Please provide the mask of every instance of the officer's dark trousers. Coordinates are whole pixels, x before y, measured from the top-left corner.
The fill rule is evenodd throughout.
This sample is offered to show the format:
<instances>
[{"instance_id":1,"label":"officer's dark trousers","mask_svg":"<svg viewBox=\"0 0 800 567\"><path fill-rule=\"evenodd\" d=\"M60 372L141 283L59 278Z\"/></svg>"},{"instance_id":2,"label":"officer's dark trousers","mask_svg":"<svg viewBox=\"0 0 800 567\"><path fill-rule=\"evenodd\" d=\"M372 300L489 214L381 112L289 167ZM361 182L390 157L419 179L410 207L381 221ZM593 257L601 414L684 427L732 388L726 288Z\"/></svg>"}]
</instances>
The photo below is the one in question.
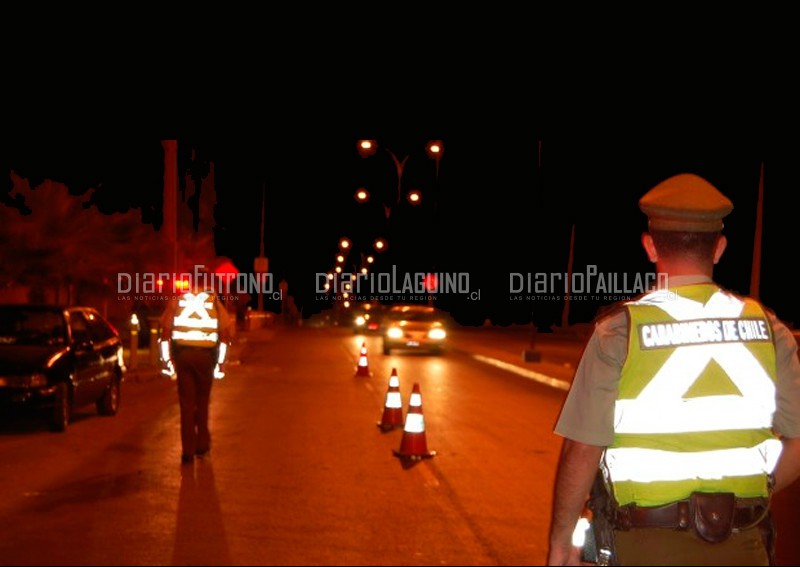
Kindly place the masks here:
<instances>
[{"instance_id":1,"label":"officer's dark trousers","mask_svg":"<svg viewBox=\"0 0 800 567\"><path fill-rule=\"evenodd\" d=\"M174 357L180 407L182 455L190 456L210 450L209 411L211 390L214 378L213 373L216 363L216 350L208 348L192 348L182 347L175 350Z\"/></svg>"}]
</instances>

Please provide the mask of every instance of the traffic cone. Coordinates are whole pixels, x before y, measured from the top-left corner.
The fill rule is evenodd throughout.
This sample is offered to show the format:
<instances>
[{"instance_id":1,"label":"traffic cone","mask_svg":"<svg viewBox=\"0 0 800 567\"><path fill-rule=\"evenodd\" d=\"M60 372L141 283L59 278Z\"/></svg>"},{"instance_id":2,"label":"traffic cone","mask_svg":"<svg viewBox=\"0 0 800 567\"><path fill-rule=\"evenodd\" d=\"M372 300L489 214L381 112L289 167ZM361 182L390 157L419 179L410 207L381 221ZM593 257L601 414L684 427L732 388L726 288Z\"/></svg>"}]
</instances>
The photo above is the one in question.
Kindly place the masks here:
<instances>
[{"instance_id":1,"label":"traffic cone","mask_svg":"<svg viewBox=\"0 0 800 567\"><path fill-rule=\"evenodd\" d=\"M385 432L393 429L396 427L403 426L402 398L399 388L399 380L396 369L393 367L389 380L389 384L385 399L385 403L381 420L377 425Z\"/></svg>"},{"instance_id":2,"label":"traffic cone","mask_svg":"<svg viewBox=\"0 0 800 567\"><path fill-rule=\"evenodd\" d=\"M437 453L434 451L429 451L427 447L425 428L420 389L418 383L414 383L409 401L408 408L405 420L404 431L399 450L394 451L395 456L405 459L412 460L418 460L432 457Z\"/></svg>"},{"instance_id":3,"label":"traffic cone","mask_svg":"<svg viewBox=\"0 0 800 567\"><path fill-rule=\"evenodd\" d=\"M371 376L367 356L367 351L365 342L363 342L360 351L360 356L357 365L356 376Z\"/></svg>"}]
</instances>

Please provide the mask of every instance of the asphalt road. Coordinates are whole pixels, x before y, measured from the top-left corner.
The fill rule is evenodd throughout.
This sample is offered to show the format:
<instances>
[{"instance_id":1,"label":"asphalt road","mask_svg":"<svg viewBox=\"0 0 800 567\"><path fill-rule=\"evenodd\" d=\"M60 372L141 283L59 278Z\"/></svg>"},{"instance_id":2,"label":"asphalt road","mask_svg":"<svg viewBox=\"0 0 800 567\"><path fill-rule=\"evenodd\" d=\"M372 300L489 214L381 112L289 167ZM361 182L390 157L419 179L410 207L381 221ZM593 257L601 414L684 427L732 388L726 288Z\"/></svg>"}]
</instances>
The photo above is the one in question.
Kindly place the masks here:
<instances>
[{"instance_id":1,"label":"asphalt road","mask_svg":"<svg viewBox=\"0 0 800 567\"><path fill-rule=\"evenodd\" d=\"M211 422L214 441L211 458L181 467L175 383L159 375L144 356L125 380L121 410L116 417L99 417L91 407L81 409L65 434L52 434L34 419L4 419L0 423L0 519L0 565L541 565L545 559L552 486L561 441L551 431L584 342L579 337L540 335L532 345L525 329L471 329L454 332L452 349L442 357L396 353L382 355L378 337L353 335L347 328L278 328L241 332L226 379L214 383ZM405 414L414 383L421 393L426 457L408 460L396 456L406 434L401 428L383 432L379 427L392 368L398 373ZM800 486L796 485L774 499L779 528L778 557L781 565L796 565L800 555L793 533ZM362 343L369 352L369 376L358 376L356 367ZM525 362L521 353L532 348L542 355L538 362Z\"/></svg>"}]
</instances>

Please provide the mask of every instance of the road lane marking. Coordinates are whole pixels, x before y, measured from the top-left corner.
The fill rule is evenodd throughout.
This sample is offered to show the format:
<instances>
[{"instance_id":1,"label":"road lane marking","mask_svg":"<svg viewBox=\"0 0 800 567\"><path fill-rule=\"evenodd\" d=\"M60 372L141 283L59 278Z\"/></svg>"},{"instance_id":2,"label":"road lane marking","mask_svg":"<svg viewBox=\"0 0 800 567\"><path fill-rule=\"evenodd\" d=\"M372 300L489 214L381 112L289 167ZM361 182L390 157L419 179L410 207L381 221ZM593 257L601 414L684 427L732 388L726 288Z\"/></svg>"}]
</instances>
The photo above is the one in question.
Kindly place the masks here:
<instances>
[{"instance_id":1,"label":"road lane marking","mask_svg":"<svg viewBox=\"0 0 800 567\"><path fill-rule=\"evenodd\" d=\"M426 486L434 488L439 488L440 484L434 473L426 467L420 467L419 470L422 477Z\"/></svg>"},{"instance_id":2,"label":"road lane marking","mask_svg":"<svg viewBox=\"0 0 800 567\"><path fill-rule=\"evenodd\" d=\"M478 354L470 355L477 360L494 366L501 369L509 371L543 384L562 390L569 390L570 386L569 382L551 377L544 374L527 369L496 359Z\"/></svg>"}]
</instances>

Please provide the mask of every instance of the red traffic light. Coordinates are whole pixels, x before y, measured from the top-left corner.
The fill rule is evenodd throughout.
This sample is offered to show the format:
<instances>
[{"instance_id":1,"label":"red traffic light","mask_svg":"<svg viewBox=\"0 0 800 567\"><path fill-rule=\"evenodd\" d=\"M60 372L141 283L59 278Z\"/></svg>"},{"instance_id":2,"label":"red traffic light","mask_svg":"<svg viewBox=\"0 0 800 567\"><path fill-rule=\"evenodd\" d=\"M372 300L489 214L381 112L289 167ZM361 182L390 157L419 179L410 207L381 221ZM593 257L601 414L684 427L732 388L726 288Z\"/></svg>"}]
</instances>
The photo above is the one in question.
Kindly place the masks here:
<instances>
[{"instance_id":1,"label":"red traffic light","mask_svg":"<svg viewBox=\"0 0 800 567\"><path fill-rule=\"evenodd\" d=\"M427 292L434 292L438 287L438 279L435 273L427 273L424 278L424 285Z\"/></svg>"}]
</instances>

